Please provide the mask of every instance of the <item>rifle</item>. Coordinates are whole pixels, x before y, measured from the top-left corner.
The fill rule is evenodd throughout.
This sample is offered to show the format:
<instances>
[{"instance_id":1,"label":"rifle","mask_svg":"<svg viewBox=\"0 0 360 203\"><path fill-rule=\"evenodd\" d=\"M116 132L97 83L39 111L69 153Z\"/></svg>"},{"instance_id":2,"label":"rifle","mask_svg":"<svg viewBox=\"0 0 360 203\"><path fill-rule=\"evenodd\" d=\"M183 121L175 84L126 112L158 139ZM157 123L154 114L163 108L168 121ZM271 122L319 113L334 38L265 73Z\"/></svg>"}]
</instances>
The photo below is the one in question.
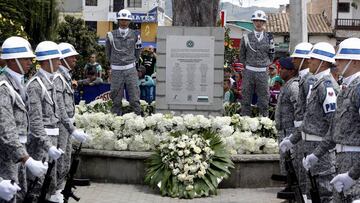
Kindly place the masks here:
<instances>
[{"instance_id":1,"label":"rifle","mask_svg":"<svg viewBox=\"0 0 360 203\"><path fill-rule=\"evenodd\" d=\"M44 181L42 186L40 195L38 199L38 203L43 203L48 202L50 201L46 200L46 195L48 192L50 185L50 184L52 180L51 173L55 165L55 160L54 160L49 164L48 169L46 173Z\"/></svg>"},{"instance_id":2,"label":"rifle","mask_svg":"<svg viewBox=\"0 0 360 203\"><path fill-rule=\"evenodd\" d=\"M41 184L39 180L39 177L36 177L33 181L32 179L30 186L29 186L24 198L23 203L33 203L34 199L34 197L29 194L32 194L34 189L36 185L37 184ZM45 156L42 160L43 164L44 163L46 159Z\"/></svg>"},{"instance_id":3,"label":"rifle","mask_svg":"<svg viewBox=\"0 0 360 203\"><path fill-rule=\"evenodd\" d=\"M64 198L64 203L67 203L69 199L69 198L73 198L74 200L78 201L81 199L75 195L72 190L72 188L76 189L75 185L76 186L88 186L90 185L90 181L87 179L81 179L75 180L74 177L78 168L79 162L80 162L80 158L79 158L82 146L82 142L76 150L75 148L75 153L74 153L72 161L69 172L67 176L67 180L64 188L62 192L61 193L63 194Z\"/></svg>"},{"instance_id":4,"label":"rifle","mask_svg":"<svg viewBox=\"0 0 360 203\"><path fill-rule=\"evenodd\" d=\"M339 193L340 197L342 203L352 203L352 201L350 197L346 196L345 195L343 191L342 191Z\"/></svg>"},{"instance_id":5,"label":"rifle","mask_svg":"<svg viewBox=\"0 0 360 203\"><path fill-rule=\"evenodd\" d=\"M318 188L318 185L316 181L316 177L311 174L310 169L307 173L308 176L310 180L311 186L310 192L312 203L321 203L320 196ZM306 155L308 154L304 153L304 157L308 156Z\"/></svg>"},{"instance_id":6,"label":"rifle","mask_svg":"<svg viewBox=\"0 0 360 203\"><path fill-rule=\"evenodd\" d=\"M285 167L287 171L287 174L288 184L293 192L294 192L294 200L298 203L305 203L304 199L303 198L302 193L296 174L292 161L291 153L289 149L285 154Z\"/></svg>"}]
</instances>

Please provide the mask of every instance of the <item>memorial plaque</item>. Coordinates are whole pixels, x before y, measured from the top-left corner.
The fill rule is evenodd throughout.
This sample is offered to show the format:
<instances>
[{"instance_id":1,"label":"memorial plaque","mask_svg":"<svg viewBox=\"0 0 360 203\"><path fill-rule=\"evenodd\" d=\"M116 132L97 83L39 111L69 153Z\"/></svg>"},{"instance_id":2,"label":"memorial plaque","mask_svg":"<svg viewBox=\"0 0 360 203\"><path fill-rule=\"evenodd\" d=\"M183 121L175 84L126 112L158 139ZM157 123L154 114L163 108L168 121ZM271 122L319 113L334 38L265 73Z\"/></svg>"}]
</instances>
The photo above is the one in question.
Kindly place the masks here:
<instances>
[{"instance_id":1,"label":"memorial plaque","mask_svg":"<svg viewBox=\"0 0 360 203\"><path fill-rule=\"evenodd\" d=\"M213 101L214 77L214 47L215 37L211 36L182 36L168 35L166 38L166 100L168 104L178 104L201 105L210 105Z\"/></svg>"}]
</instances>

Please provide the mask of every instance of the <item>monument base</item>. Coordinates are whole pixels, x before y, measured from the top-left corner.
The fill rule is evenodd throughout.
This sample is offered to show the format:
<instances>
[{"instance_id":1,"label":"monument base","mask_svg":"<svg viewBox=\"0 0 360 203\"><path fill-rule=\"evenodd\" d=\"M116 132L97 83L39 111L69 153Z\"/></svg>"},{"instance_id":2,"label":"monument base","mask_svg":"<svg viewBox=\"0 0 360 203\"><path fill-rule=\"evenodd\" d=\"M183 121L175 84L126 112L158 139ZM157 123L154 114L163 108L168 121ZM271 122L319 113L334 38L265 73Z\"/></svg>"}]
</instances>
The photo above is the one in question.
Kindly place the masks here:
<instances>
[{"instance_id":1,"label":"monument base","mask_svg":"<svg viewBox=\"0 0 360 203\"><path fill-rule=\"evenodd\" d=\"M88 149L83 149L81 153L81 161L77 175L80 178L88 178L92 181L97 182L127 184L144 184L145 168L145 161L151 154L151 152L116 151L111 151ZM257 154L255 155L236 155L232 156L232 161L234 162L235 168L231 170L231 176L220 183L219 187L224 188L257 188L281 186L281 183L270 180L272 174L279 174L279 155L275 154Z\"/></svg>"}]
</instances>

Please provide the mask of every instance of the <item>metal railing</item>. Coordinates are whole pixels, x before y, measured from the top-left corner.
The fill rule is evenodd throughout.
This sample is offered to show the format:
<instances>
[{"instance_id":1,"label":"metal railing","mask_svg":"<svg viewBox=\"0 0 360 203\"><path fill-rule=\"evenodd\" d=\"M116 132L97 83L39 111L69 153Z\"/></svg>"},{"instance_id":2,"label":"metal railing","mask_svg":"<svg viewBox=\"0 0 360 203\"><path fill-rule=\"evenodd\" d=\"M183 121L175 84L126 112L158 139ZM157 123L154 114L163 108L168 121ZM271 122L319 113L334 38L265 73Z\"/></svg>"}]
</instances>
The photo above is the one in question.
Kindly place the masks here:
<instances>
[{"instance_id":1,"label":"metal railing","mask_svg":"<svg viewBox=\"0 0 360 203\"><path fill-rule=\"evenodd\" d=\"M355 30L360 30L360 19L336 19L336 21L335 28L338 29Z\"/></svg>"}]
</instances>

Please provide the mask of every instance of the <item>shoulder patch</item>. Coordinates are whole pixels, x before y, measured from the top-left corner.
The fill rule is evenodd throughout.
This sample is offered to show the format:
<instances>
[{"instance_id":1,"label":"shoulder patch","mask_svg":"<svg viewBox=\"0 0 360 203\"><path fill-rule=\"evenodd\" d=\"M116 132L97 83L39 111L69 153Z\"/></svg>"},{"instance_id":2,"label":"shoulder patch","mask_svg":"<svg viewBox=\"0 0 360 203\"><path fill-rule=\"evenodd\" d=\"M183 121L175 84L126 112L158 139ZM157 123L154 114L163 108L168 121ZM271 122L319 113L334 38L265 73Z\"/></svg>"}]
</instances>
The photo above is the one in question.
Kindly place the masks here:
<instances>
[{"instance_id":1,"label":"shoulder patch","mask_svg":"<svg viewBox=\"0 0 360 203\"><path fill-rule=\"evenodd\" d=\"M325 114L333 112L335 112L336 108L336 95L335 90L331 87L326 87L326 95L325 99L323 103L323 109Z\"/></svg>"}]
</instances>

